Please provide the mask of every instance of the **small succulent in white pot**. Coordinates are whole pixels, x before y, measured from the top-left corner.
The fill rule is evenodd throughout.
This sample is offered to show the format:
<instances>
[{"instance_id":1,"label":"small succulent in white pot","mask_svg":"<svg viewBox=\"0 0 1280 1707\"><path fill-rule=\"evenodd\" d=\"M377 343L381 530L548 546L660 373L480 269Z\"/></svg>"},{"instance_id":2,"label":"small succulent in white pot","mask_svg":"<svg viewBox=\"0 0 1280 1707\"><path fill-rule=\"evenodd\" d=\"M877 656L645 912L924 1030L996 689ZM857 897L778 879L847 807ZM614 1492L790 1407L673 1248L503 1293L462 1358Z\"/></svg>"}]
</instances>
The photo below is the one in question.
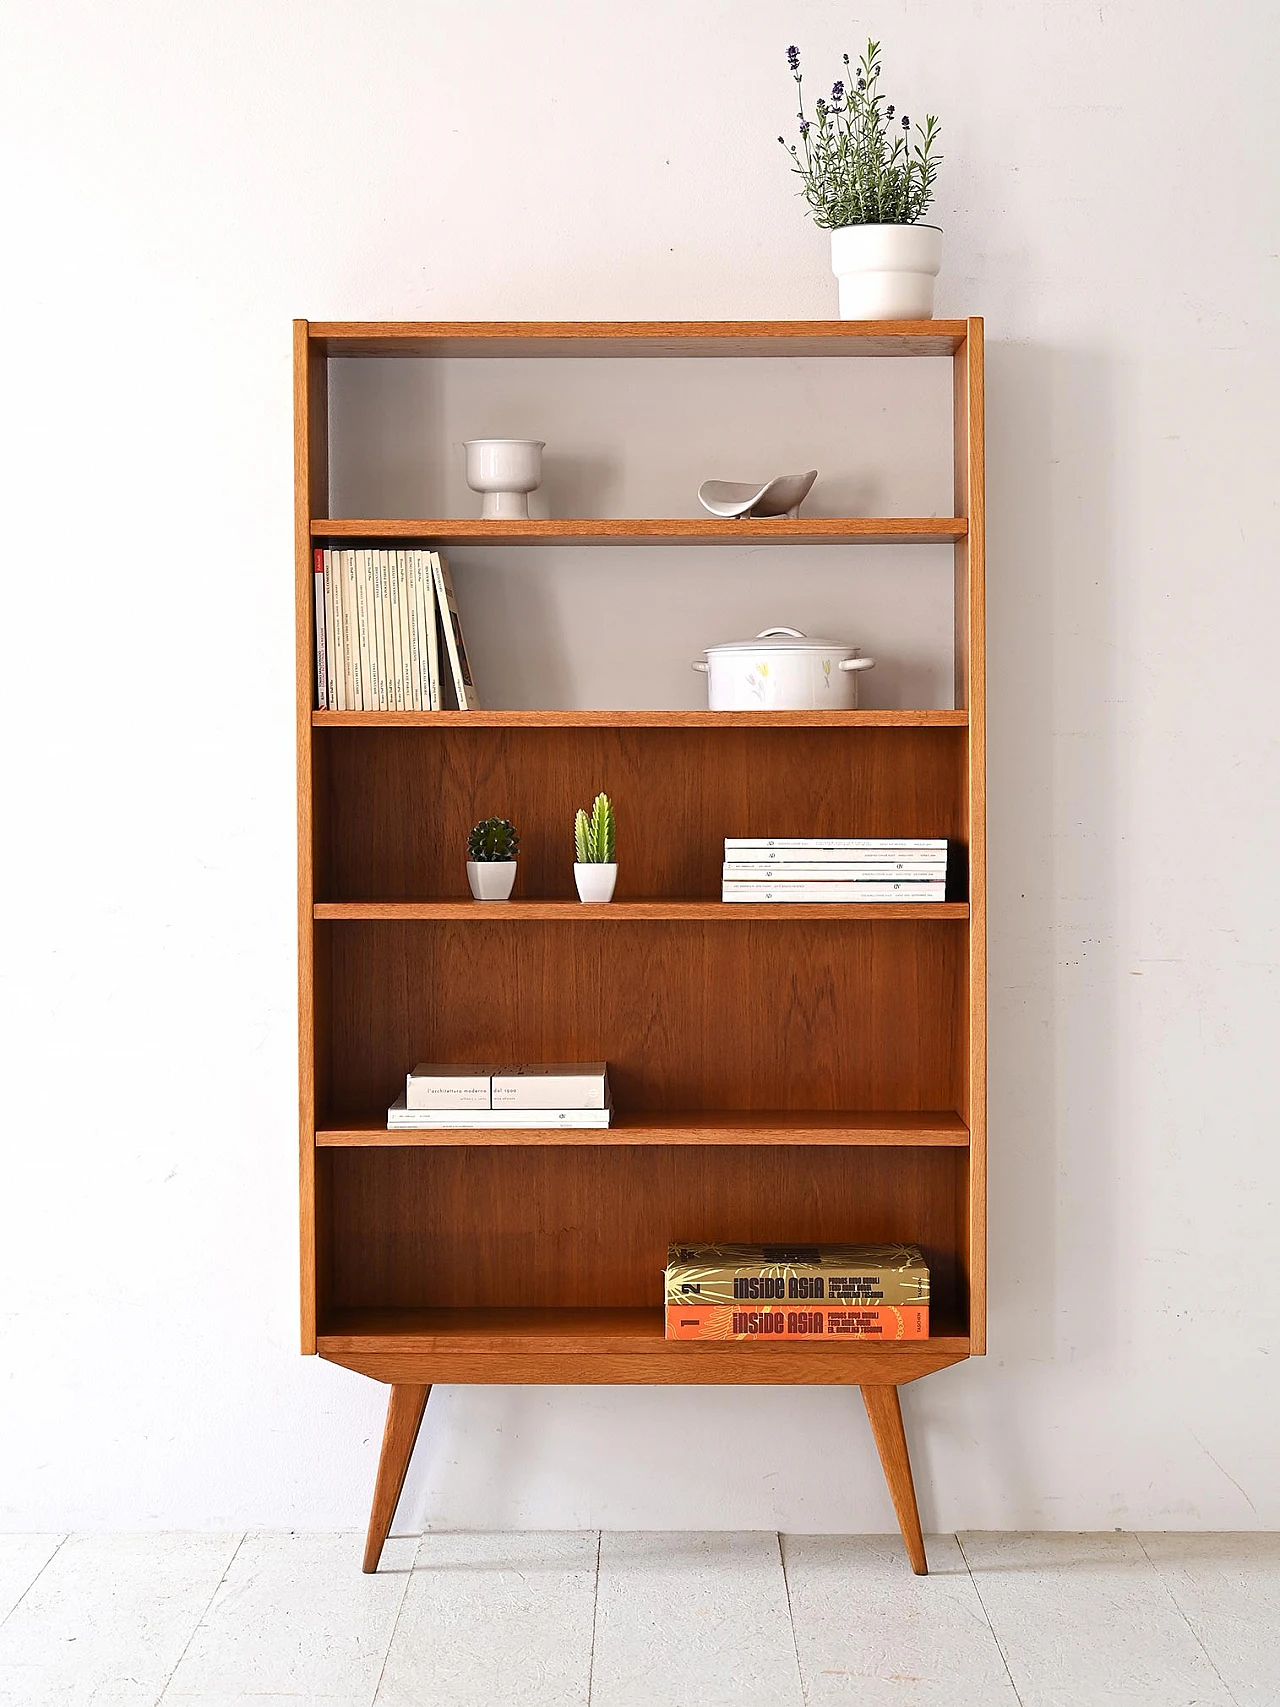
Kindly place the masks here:
<instances>
[{"instance_id":1,"label":"small succulent in white pot","mask_svg":"<svg viewBox=\"0 0 1280 1707\"><path fill-rule=\"evenodd\" d=\"M520 834L509 820L492 817L482 820L473 827L468 838L467 874L473 897L479 901L507 901L510 897L516 874Z\"/></svg>"},{"instance_id":2,"label":"small succulent in white pot","mask_svg":"<svg viewBox=\"0 0 1280 1707\"><path fill-rule=\"evenodd\" d=\"M799 50L793 46L786 51L798 94L799 146L778 138L790 156L815 223L831 232L832 269L839 283L840 317L846 319L928 319L933 315L934 282L941 263L942 231L921 221L931 203L940 156L934 149L940 126L933 114L913 130L908 114L899 116L879 90L880 44L871 40L856 68L844 54L845 76L834 81L829 98L818 98L811 118L804 109Z\"/></svg>"},{"instance_id":3,"label":"small succulent in white pot","mask_svg":"<svg viewBox=\"0 0 1280 1707\"><path fill-rule=\"evenodd\" d=\"M611 802L606 794L599 793L589 815L585 809L578 809L575 818L575 856L574 875L580 901L602 903L611 901L616 881L616 826Z\"/></svg>"}]
</instances>

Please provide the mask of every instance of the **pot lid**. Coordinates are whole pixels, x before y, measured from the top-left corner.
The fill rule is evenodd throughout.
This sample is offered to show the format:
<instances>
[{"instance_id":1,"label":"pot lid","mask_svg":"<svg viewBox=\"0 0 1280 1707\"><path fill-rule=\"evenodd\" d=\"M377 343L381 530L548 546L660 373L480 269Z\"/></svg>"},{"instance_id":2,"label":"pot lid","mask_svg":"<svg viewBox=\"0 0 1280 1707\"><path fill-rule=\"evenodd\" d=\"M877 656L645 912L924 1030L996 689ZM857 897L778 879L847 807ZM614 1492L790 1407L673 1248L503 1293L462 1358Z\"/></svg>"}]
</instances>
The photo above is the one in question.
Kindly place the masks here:
<instances>
[{"instance_id":1,"label":"pot lid","mask_svg":"<svg viewBox=\"0 0 1280 1707\"><path fill-rule=\"evenodd\" d=\"M764 630L753 638L716 644L705 649L708 655L729 653L765 651L847 653L857 650L846 643L808 636L791 627L772 627Z\"/></svg>"}]
</instances>

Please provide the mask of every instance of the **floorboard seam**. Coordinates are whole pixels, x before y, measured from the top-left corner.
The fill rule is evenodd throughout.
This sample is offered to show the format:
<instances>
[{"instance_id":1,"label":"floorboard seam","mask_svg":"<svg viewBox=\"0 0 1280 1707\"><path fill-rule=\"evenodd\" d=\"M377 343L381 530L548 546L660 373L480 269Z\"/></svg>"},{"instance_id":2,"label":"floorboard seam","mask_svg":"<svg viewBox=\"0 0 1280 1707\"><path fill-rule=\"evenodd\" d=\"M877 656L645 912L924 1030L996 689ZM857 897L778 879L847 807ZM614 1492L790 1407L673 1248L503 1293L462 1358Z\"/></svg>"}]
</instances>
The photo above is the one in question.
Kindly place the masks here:
<instances>
[{"instance_id":1,"label":"floorboard seam","mask_svg":"<svg viewBox=\"0 0 1280 1707\"><path fill-rule=\"evenodd\" d=\"M249 1532L242 1532L239 1537L228 1561L204 1608L193 1624L189 1635L156 1698L157 1707L161 1707L170 1686L185 1656L213 1605Z\"/></svg>"},{"instance_id":2,"label":"floorboard seam","mask_svg":"<svg viewBox=\"0 0 1280 1707\"><path fill-rule=\"evenodd\" d=\"M593 1589L593 1609L591 1637L588 1668L586 1707L591 1707L594 1681L594 1659L596 1639L596 1625L598 1605L600 1566L602 1543L602 1530L597 1530L597 1547L595 1573Z\"/></svg>"},{"instance_id":3,"label":"floorboard seam","mask_svg":"<svg viewBox=\"0 0 1280 1707\"><path fill-rule=\"evenodd\" d=\"M424 1538L420 1535L408 1570L405 1574L405 1579L381 1665L373 1690L369 1698L371 1707L375 1707L381 1690L391 1651L392 1651L407 1598L407 1593L417 1566Z\"/></svg>"},{"instance_id":4,"label":"floorboard seam","mask_svg":"<svg viewBox=\"0 0 1280 1707\"><path fill-rule=\"evenodd\" d=\"M1201 1650L1230 1701L1238 1707L1237 1698L1218 1668L1215 1659L1208 1649L1170 1588L1164 1576L1148 1553L1140 1533L1131 1532L1178 1615L1186 1626L1196 1644Z\"/></svg>"},{"instance_id":5,"label":"floorboard seam","mask_svg":"<svg viewBox=\"0 0 1280 1707\"><path fill-rule=\"evenodd\" d=\"M71 1532L61 1534L49 1558L42 1564L3 1619L0 1619L0 1628L5 1624L26 1598L70 1538Z\"/></svg>"},{"instance_id":6,"label":"floorboard seam","mask_svg":"<svg viewBox=\"0 0 1280 1707\"><path fill-rule=\"evenodd\" d=\"M800 1659L797 1634L792 1606L782 1533L775 1531L784 1584L784 1588L789 1624L792 1636L793 1646L802 1701L807 1707L809 1693L803 1667Z\"/></svg>"},{"instance_id":7,"label":"floorboard seam","mask_svg":"<svg viewBox=\"0 0 1280 1707\"><path fill-rule=\"evenodd\" d=\"M967 1556L960 1533L956 1531L954 1537L961 1554L970 1581L974 1588L981 1609L999 1653L1018 1707L1024 1707L1023 1699L1014 1678L1006 1650L996 1630Z\"/></svg>"}]
</instances>

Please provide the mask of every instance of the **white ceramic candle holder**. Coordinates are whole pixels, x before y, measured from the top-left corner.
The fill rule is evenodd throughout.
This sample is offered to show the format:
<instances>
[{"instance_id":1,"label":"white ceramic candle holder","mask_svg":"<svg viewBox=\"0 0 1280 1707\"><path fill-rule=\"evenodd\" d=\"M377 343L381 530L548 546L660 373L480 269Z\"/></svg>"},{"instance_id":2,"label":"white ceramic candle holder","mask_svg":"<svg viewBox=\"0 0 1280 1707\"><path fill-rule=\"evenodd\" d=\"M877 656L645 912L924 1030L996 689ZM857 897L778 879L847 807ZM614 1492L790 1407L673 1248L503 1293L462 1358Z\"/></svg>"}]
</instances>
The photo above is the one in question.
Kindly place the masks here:
<instances>
[{"instance_id":1,"label":"white ceramic candle holder","mask_svg":"<svg viewBox=\"0 0 1280 1707\"><path fill-rule=\"evenodd\" d=\"M528 494L539 486L541 481L544 441L488 439L465 442L467 483L470 487L483 495L481 515L486 519L525 519L529 517Z\"/></svg>"}]
</instances>

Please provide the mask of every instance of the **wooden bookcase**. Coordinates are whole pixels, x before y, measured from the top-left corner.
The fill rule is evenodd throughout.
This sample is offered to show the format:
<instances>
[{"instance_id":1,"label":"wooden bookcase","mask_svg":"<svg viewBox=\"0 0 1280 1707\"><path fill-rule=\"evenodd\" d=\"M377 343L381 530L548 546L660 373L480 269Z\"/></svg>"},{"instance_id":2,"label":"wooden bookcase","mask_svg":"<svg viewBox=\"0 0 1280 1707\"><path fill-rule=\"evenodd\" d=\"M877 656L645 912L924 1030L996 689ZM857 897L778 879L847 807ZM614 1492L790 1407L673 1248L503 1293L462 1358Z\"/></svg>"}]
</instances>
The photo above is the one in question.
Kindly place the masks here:
<instances>
[{"instance_id":1,"label":"wooden bookcase","mask_svg":"<svg viewBox=\"0 0 1280 1707\"><path fill-rule=\"evenodd\" d=\"M433 1382L860 1385L914 1570L926 1568L896 1387L985 1351L985 995L983 342L981 319L913 323L295 324L297 692L302 1349L391 1385L364 1569L375 1570ZM955 709L772 714L657 711L314 712L311 555L314 545L352 539L490 543L937 542L955 557ZM528 521L334 519L328 515L327 359L348 357L950 356L954 375L954 514L948 518ZM703 1344L664 1340L660 1282L669 1239L919 1242L933 1270L932 1336L927 1342ZM949 836L968 847L967 899L933 905L725 906L718 899L723 837L748 834ZM386 1132L384 1108L416 1059L608 1059L618 1114L608 1131ZM601 786L611 793L623 828L618 900L604 907L577 903L564 846L572 809ZM482 793L520 824L522 901L487 907L468 900L461 852Z\"/></svg>"}]
</instances>

